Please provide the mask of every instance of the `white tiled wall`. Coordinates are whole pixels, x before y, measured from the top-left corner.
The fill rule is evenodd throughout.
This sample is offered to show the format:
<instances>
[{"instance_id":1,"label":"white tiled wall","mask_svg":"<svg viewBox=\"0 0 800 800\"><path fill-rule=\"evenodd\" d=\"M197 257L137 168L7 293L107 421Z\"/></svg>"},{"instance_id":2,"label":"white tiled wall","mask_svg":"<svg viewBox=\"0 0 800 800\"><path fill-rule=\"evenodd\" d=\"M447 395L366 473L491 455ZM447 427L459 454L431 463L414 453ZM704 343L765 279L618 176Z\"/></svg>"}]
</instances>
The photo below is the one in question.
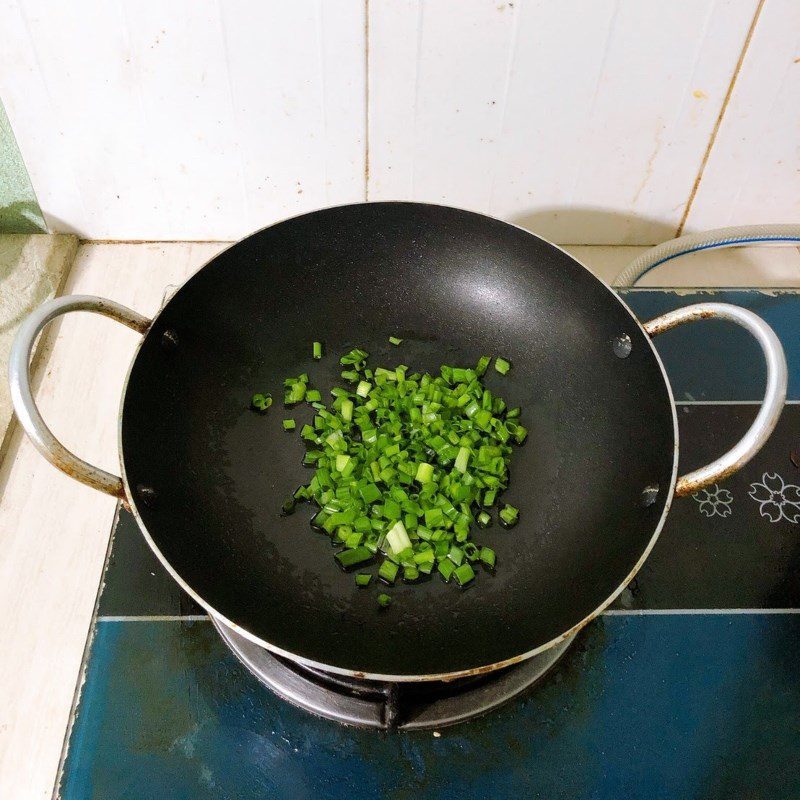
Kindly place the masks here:
<instances>
[{"instance_id":1,"label":"white tiled wall","mask_svg":"<svg viewBox=\"0 0 800 800\"><path fill-rule=\"evenodd\" d=\"M91 238L233 239L282 217L323 206L367 199L416 199L474 208L523 224L559 242L648 244L680 232L731 223L791 221L800 219L800 6L796 0L370 0L134 0L51 3L46 0L0 0L0 91L50 227Z\"/></svg>"},{"instance_id":2,"label":"white tiled wall","mask_svg":"<svg viewBox=\"0 0 800 800\"><path fill-rule=\"evenodd\" d=\"M687 220L687 229L696 230L755 222L800 222L800 2L796 0L765 0L739 75L734 87Z\"/></svg>"},{"instance_id":3,"label":"white tiled wall","mask_svg":"<svg viewBox=\"0 0 800 800\"><path fill-rule=\"evenodd\" d=\"M674 234L732 75L755 7L755 0L673 0L667 3L624 0L488 3L483 0L406 0L398 3L370 3L370 199L402 198L461 205L526 224L551 240L574 241L576 227L587 242L627 243L660 241Z\"/></svg>"},{"instance_id":4,"label":"white tiled wall","mask_svg":"<svg viewBox=\"0 0 800 800\"><path fill-rule=\"evenodd\" d=\"M279 218L322 206L361 200L364 192L365 130L365 6L363 0L293 0L286 2L243 0L83 0L74 4L43 0L1 0L0 92L50 227L97 239L233 239Z\"/></svg>"}]
</instances>

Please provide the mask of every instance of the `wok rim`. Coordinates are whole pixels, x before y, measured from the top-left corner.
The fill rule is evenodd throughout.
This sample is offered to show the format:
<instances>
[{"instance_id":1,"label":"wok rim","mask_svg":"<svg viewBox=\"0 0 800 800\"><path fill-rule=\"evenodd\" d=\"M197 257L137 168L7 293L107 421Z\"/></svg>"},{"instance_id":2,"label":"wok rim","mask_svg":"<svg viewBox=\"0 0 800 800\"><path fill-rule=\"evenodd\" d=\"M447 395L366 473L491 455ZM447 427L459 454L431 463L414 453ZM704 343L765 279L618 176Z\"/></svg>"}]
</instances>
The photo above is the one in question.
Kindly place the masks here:
<instances>
[{"instance_id":1,"label":"wok rim","mask_svg":"<svg viewBox=\"0 0 800 800\"><path fill-rule=\"evenodd\" d=\"M407 201L379 201L372 202L346 203L334 206L328 206L283 218L256 230L219 251L192 274L166 299L152 318L149 329L139 341L134 352L124 381L118 415L118 452L127 505L148 545L171 577L191 598L222 624L257 645L301 665L331 673L361 679L395 683L408 682L447 681L492 672L526 660L542 653L574 635L606 610L635 577L649 556L659 537L671 508L678 473L679 437L676 406L671 385L662 361L650 337L634 312L614 290L576 257L561 247L517 224L480 212L434 203ZM450 672L419 675L374 673L334 666L298 655L262 639L221 614L183 579L158 548L140 514L126 474L122 435L123 415L129 382L140 352L156 322L175 296L207 267L224 253L246 240L266 230L292 220L329 210L368 205L396 205L438 207L484 217L519 230L558 250L584 269L593 279L603 286L611 297L621 305L646 339L663 378L669 401L673 426L673 461L669 488L662 514L646 547L634 566L621 583L596 609L565 631L547 642L521 654L486 665Z\"/></svg>"}]
</instances>

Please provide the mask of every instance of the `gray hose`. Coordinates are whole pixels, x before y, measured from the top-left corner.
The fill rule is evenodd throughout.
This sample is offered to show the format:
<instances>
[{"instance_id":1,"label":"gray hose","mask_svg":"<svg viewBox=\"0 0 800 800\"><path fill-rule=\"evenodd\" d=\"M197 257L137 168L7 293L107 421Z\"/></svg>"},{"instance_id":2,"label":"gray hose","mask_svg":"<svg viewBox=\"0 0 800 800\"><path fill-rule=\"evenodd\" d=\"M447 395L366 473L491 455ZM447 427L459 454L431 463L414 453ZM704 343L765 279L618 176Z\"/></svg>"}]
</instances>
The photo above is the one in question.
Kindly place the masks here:
<instances>
[{"instance_id":1,"label":"gray hose","mask_svg":"<svg viewBox=\"0 0 800 800\"><path fill-rule=\"evenodd\" d=\"M748 244L762 242L800 242L800 224L766 224L762 225L728 227L684 236L670 240L646 251L633 260L613 281L614 287L632 287L646 272L663 263L679 256L707 249L741 246Z\"/></svg>"}]
</instances>

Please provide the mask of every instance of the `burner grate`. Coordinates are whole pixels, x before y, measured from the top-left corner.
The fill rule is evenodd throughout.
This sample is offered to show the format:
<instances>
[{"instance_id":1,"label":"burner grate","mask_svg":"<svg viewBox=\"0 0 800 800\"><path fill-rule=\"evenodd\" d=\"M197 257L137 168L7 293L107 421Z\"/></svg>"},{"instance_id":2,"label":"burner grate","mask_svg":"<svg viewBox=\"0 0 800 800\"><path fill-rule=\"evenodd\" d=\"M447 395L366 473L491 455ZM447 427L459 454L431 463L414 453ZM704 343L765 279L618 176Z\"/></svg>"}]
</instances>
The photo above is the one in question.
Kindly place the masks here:
<instances>
[{"instance_id":1,"label":"burner grate","mask_svg":"<svg viewBox=\"0 0 800 800\"><path fill-rule=\"evenodd\" d=\"M212 618L219 633L241 662L265 685L282 698L310 712L345 724L393 730L431 729L454 724L483 714L499 706L529 688L549 670L572 643L572 637L543 653L520 663L491 673L444 682L440 681L396 683L356 679L305 666L260 647Z\"/></svg>"}]
</instances>

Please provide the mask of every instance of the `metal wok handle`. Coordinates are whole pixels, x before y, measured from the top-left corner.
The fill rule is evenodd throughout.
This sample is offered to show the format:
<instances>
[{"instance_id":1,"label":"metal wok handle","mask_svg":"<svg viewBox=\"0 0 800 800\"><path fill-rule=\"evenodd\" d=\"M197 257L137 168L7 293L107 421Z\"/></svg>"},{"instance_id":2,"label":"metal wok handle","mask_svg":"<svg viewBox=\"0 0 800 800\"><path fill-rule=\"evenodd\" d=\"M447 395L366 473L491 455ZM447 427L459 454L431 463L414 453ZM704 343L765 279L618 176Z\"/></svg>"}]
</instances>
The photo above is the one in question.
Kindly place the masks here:
<instances>
[{"instance_id":1,"label":"metal wok handle","mask_svg":"<svg viewBox=\"0 0 800 800\"><path fill-rule=\"evenodd\" d=\"M19 328L12 346L9 365L9 381L13 406L18 419L31 441L43 456L55 466L70 476L87 485L121 499L125 499L124 487L121 478L85 462L70 451L54 436L40 415L31 391L29 365L33 346L40 331L55 318L72 311L87 311L97 313L115 320L143 334L150 326L151 320L115 302L97 297L74 295L54 299L41 305L28 316Z\"/></svg>"},{"instance_id":2,"label":"metal wok handle","mask_svg":"<svg viewBox=\"0 0 800 800\"><path fill-rule=\"evenodd\" d=\"M748 330L757 339L765 356L767 371L767 384L763 402L754 422L742 439L729 451L711 463L678 478L675 490L675 496L689 495L736 472L758 452L774 429L783 407L787 389L787 367L782 345L773 330L757 315L741 307L719 303L700 303L670 312L644 324L645 331L653 337L686 322L715 318L734 322Z\"/></svg>"}]
</instances>

